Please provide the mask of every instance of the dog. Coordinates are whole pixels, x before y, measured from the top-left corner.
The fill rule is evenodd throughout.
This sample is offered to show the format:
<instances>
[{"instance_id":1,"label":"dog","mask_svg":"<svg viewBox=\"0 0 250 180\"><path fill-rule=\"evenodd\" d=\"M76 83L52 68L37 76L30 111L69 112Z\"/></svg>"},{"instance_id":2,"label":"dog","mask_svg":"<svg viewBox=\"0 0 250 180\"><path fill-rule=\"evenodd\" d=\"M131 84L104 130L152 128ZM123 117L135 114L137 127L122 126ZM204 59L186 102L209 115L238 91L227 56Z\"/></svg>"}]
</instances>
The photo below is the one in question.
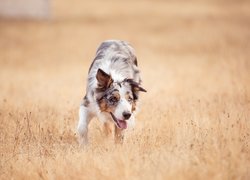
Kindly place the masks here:
<instances>
[{"instance_id":1,"label":"dog","mask_svg":"<svg viewBox=\"0 0 250 180\"><path fill-rule=\"evenodd\" d=\"M84 145L88 143L88 126L92 118L96 116L104 125L104 131L106 135L112 133L111 125L114 124L115 134L115 143L122 143L124 138L124 132L129 127L133 127L135 122L135 114L137 107L136 107L138 100L140 91L145 92L147 91L141 87L141 82L140 72L138 68L137 59L135 55L133 47L127 42L119 40L108 40L101 43L101 44L97 50L96 55L89 69L87 83L86 94L82 100L79 110L79 120L77 129L79 136L79 141L80 145Z\"/></svg>"}]
</instances>

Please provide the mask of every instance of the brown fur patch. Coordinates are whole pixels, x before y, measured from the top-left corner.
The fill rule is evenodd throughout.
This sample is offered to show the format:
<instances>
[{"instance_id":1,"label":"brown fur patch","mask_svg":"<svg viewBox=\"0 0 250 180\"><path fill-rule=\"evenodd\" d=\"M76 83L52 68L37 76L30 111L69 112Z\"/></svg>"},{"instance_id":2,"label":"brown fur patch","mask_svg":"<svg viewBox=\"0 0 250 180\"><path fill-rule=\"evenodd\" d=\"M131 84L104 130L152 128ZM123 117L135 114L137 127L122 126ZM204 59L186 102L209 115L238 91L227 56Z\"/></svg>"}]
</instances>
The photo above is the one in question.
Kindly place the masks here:
<instances>
[{"instance_id":1,"label":"brown fur patch","mask_svg":"<svg viewBox=\"0 0 250 180\"><path fill-rule=\"evenodd\" d=\"M136 102L134 100L132 103L132 111L133 113L136 109Z\"/></svg>"},{"instance_id":2,"label":"brown fur patch","mask_svg":"<svg viewBox=\"0 0 250 180\"><path fill-rule=\"evenodd\" d=\"M132 108L131 110L133 113L136 109L136 103L134 99L130 102L132 104ZM129 100L129 99L133 97L128 91L125 96L125 97L127 100L128 102Z\"/></svg>"},{"instance_id":3,"label":"brown fur patch","mask_svg":"<svg viewBox=\"0 0 250 180\"><path fill-rule=\"evenodd\" d=\"M111 112L112 110L112 109L109 105L108 107L107 100L105 99L103 99L98 102L98 103L101 111L104 112Z\"/></svg>"},{"instance_id":4,"label":"brown fur patch","mask_svg":"<svg viewBox=\"0 0 250 180\"><path fill-rule=\"evenodd\" d=\"M113 97L117 99L118 102L120 99L120 95L118 91L114 91L114 92L106 97L103 97L100 101L99 99L98 104L99 106L101 111L104 112L113 112L116 106L116 104L112 104L109 100L109 98Z\"/></svg>"}]
</instances>

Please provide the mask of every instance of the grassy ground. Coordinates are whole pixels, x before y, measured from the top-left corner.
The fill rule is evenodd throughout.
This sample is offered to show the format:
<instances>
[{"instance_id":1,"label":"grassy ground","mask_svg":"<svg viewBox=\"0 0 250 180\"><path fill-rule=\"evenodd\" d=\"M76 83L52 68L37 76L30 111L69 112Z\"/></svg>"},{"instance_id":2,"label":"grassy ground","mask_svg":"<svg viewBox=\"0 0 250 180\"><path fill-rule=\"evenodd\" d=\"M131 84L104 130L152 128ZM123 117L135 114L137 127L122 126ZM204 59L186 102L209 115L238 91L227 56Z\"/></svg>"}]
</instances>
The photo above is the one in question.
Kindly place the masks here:
<instances>
[{"instance_id":1,"label":"grassy ground","mask_svg":"<svg viewBox=\"0 0 250 180\"><path fill-rule=\"evenodd\" d=\"M52 19L45 21L20 21L0 20L0 27L0 179L197 179L250 179L250 67L250 3L246 1L107 1L65 1L55 0L52 5L53 12ZM141 95L141 106L135 130L128 132L124 146L115 146L112 137L107 139L103 137L101 124L95 118L90 125L90 145L84 150L78 147L76 130L78 105L85 92L86 77L88 69L96 49L100 42L107 39L123 39L131 42L136 49L139 65L142 72L143 85L149 92Z\"/></svg>"}]
</instances>

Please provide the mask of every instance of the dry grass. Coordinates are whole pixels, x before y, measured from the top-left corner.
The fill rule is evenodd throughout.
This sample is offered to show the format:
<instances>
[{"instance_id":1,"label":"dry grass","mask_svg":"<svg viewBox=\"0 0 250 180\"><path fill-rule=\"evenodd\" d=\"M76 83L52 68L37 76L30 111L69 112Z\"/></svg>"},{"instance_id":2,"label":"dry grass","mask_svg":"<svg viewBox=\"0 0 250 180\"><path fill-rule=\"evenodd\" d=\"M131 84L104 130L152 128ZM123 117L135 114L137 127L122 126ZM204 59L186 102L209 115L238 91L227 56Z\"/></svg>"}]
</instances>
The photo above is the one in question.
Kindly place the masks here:
<instances>
[{"instance_id":1,"label":"dry grass","mask_svg":"<svg viewBox=\"0 0 250 180\"><path fill-rule=\"evenodd\" d=\"M0 166L0 179L195 179L250 179L250 71L250 20L249 1L188 1L108 1L102 2L62 1L58 0L53 3L54 14L52 20L44 22L0 20ZM141 97L142 103L135 130L128 133L127 139L123 146L114 146L112 138L106 139L102 137L101 125L97 120L93 120L90 126L90 144L84 151L78 147L75 131L79 103L84 93L86 75L97 45L105 39L123 39L131 42L136 49L145 87L149 92Z\"/></svg>"}]
</instances>

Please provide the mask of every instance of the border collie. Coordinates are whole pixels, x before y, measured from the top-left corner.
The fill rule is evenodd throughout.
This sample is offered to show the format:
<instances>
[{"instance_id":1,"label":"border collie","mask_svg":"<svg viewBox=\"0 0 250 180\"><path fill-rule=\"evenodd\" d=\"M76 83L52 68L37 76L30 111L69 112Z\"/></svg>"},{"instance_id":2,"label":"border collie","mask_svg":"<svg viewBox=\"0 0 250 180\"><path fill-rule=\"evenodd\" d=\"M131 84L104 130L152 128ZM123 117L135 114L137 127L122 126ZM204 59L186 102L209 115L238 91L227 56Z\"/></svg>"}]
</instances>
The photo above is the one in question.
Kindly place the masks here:
<instances>
[{"instance_id":1,"label":"border collie","mask_svg":"<svg viewBox=\"0 0 250 180\"><path fill-rule=\"evenodd\" d=\"M141 80L136 57L133 49L129 43L119 40L109 40L102 43L97 50L96 55L89 69L87 83L86 94L82 100L79 111L79 121L77 129L80 137L79 140L80 146L88 143L88 125L93 117L95 116L104 124L104 131L106 135L110 134L112 131L111 125L115 124L115 142L122 143L124 138L124 133L127 128L134 126L136 107L138 100L139 91L146 92L146 90L140 86Z\"/></svg>"}]
</instances>

